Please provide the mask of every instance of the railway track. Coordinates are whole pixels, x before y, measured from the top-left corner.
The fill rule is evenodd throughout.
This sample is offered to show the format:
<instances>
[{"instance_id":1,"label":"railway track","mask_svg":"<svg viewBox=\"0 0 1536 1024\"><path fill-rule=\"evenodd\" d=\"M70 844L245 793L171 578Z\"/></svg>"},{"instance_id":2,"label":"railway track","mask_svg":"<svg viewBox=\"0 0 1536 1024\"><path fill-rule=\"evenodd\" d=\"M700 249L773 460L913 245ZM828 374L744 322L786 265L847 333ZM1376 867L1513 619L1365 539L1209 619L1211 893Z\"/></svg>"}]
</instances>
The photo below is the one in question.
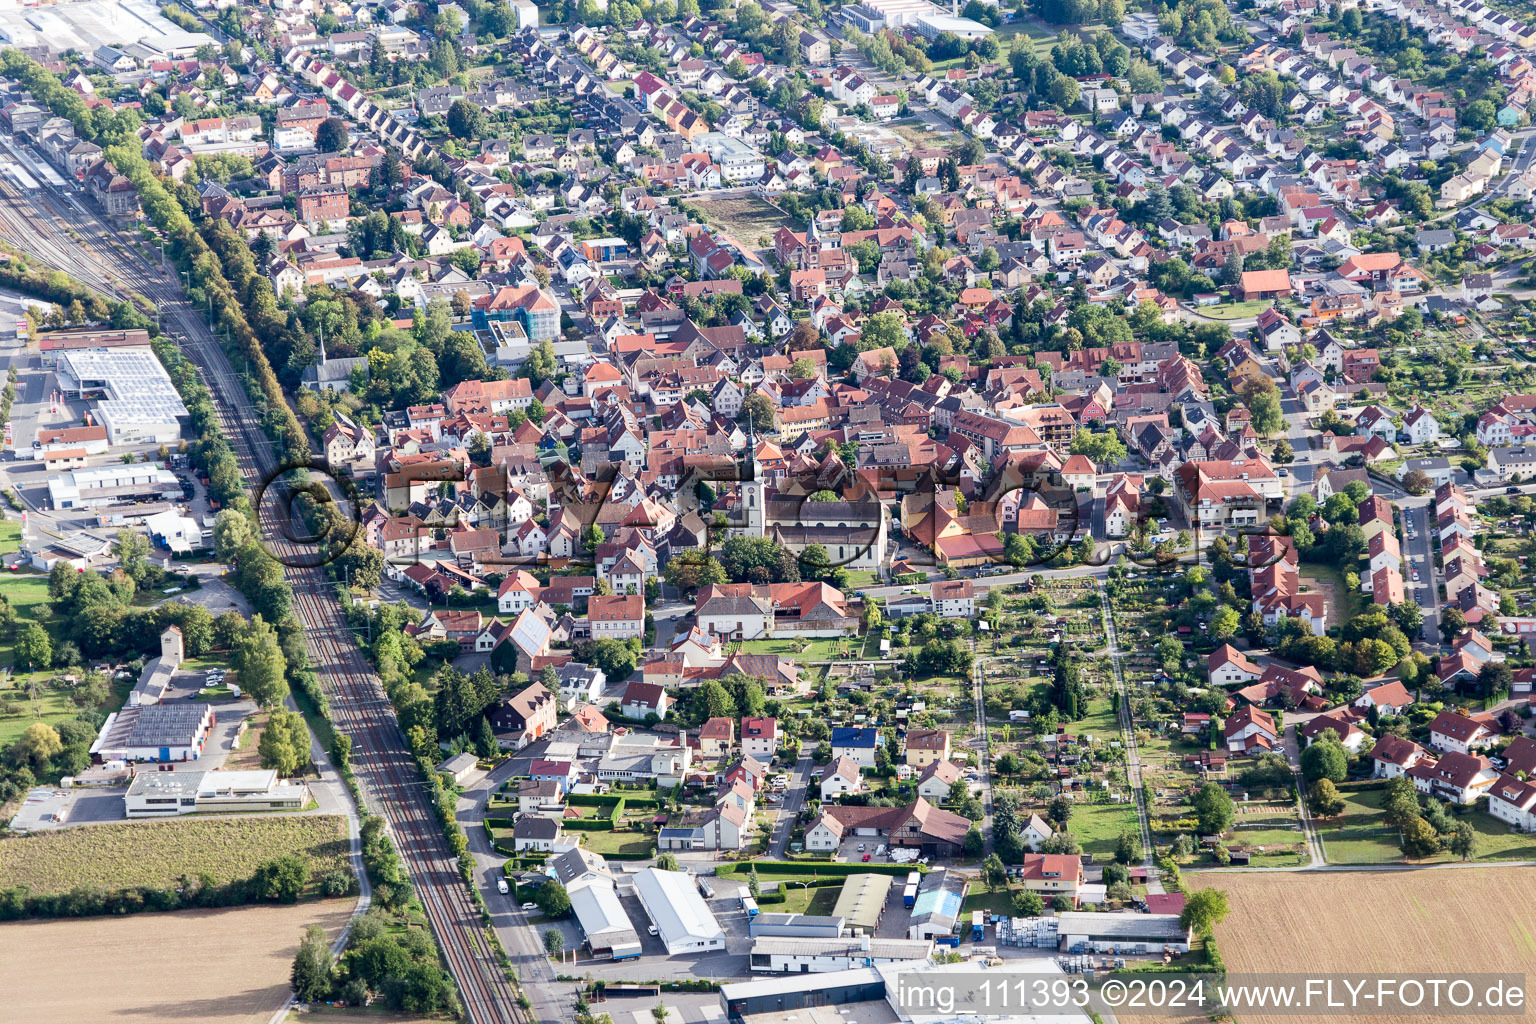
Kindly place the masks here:
<instances>
[{"instance_id":1,"label":"railway track","mask_svg":"<svg viewBox=\"0 0 1536 1024\"><path fill-rule=\"evenodd\" d=\"M353 741L352 763L368 809L384 817L458 990L469 1020L477 1024L523 1024L515 988L501 968L481 918L446 843L416 765L381 684L361 652L324 569L303 565L304 554L285 513L264 500L257 512L267 547L287 565L286 575L293 587L295 612L306 628L306 646L328 699L334 725ZM46 189L24 196L7 182L0 181L0 231L15 245L111 296L124 300L136 292L156 304L164 327L198 368L213 397L216 413L246 478L254 484L278 470L277 461L250 399L204 318L186 302L176 277L72 199Z\"/></svg>"}]
</instances>

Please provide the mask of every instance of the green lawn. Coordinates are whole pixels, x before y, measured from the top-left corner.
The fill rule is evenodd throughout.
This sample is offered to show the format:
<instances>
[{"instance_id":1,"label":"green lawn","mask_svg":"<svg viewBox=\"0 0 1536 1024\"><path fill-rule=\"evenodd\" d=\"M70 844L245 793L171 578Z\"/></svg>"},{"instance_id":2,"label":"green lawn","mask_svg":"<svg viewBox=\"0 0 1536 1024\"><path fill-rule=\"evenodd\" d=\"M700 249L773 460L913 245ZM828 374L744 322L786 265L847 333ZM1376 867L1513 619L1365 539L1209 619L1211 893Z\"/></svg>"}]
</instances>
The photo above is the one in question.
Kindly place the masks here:
<instances>
[{"instance_id":1,"label":"green lawn","mask_svg":"<svg viewBox=\"0 0 1536 1024\"><path fill-rule=\"evenodd\" d=\"M1337 818L1316 822L1323 843L1328 863L1345 864L1403 863L1397 834L1383 824L1381 806L1384 790L1342 791L1346 805L1343 813ZM1476 860L1517 860L1536 859L1536 835L1520 833L1487 813L1474 811L1455 819L1469 822L1477 835ZM1449 852L1443 851L1427 860L1446 862L1456 859Z\"/></svg>"},{"instance_id":2,"label":"green lawn","mask_svg":"<svg viewBox=\"0 0 1536 1024\"><path fill-rule=\"evenodd\" d=\"M1084 734L1092 735L1096 740L1106 741L1120 737L1120 728L1119 721L1108 699L1093 699L1088 702L1087 712L1081 719L1065 724L1066 733L1079 737Z\"/></svg>"},{"instance_id":3,"label":"green lawn","mask_svg":"<svg viewBox=\"0 0 1536 1024\"><path fill-rule=\"evenodd\" d=\"M4 596L23 618L38 618L34 607L48 601L48 576L40 574L7 573L0 577L0 596ZM14 525L5 520L5 526Z\"/></svg>"},{"instance_id":4,"label":"green lawn","mask_svg":"<svg viewBox=\"0 0 1536 1024\"><path fill-rule=\"evenodd\" d=\"M1310 562L1301 562L1298 567L1298 573L1304 581L1315 581L1315 589L1331 591L1330 603L1334 614L1328 620L1328 624L1344 623L1355 617L1361 611L1362 595L1358 590L1351 590L1345 586L1342 570L1336 566Z\"/></svg>"},{"instance_id":5,"label":"green lawn","mask_svg":"<svg viewBox=\"0 0 1536 1024\"><path fill-rule=\"evenodd\" d=\"M1013 891L1007 888L995 890L987 890L979 883L970 890L963 902L961 910L961 921L968 925L970 913L977 909L989 914L1012 916L1012 903Z\"/></svg>"},{"instance_id":6,"label":"green lawn","mask_svg":"<svg viewBox=\"0 0 1536 1024\"><path fill-rule=\"evenodd\" d=\"M6 556L19 549L22 531L20 522L7 519L0 519L0 557Z\"/></svg>"},{"instance_id":7,"label":"green lawn","mask_svg":"<svg viewBox=\"0 0 1536 1024\"><path fill-rule=\"evenodd\" d=\"M1196 307L1197 315L1218 320L1236 320L1254 317L1273 304L1267 300L1255 300L1244 302L1234 302L1216 305Z\"/></svg>"},{"instance_id":8,"label":"green lawn","mask_svg":"<svg viewBox=\"0 0 1536 1024\"><path fill-rule=\"evenodd\" d=\"M8 678L0 688L0 748L10 745L33 723L39 721L56 726L75 717L81 709L71 701L67 692L48 688L45 681L55 673L26 673ZM39 692L36 700L26 697L27 683L34 678L39 682Z\"/></svg>"},{"instance_id":9,"label":"green lawn","mask_svg":"<svg viewBox=\"0 0 1536 1024\"><path fill-rule=\"evenodd\" d=\"M633 858L648 858L655 846L655 837L647 833L602 831L584 831L571 834L580 836L583 845L593 852L608 857Z\"/></svg>"},{"instance_id":10,"label":"green lawn","mask_svg":"<svg viewBox=\"0 0 1536 1024\"><path fill-rule=\"evenodd\" d=\"M742 653L771 654L798 659L802 663L834 660L843 650L857 650L860 640L856 637L844 639L834 638L801 638L780 637L771 639L744 641L739 644Z\"/></svg>"},{"instance_id":11,"label":"green lawn","mask_svg":"<svg viewBox=\"0 0 1536 1024\"><path fill-rule=\"evenodd\" d=\"M1128 802L1119 804L1074 804L1067 829L1079 842L1085 852L1094 854L1097 863L1105 863L1112 859L1121 831L1139 835L1139 824L1134 804Z\"/></svg>"},{"instance_id":12,"label":"green lawn","mask_svg":"<svg viewBox=\"0 0 1536 1024\"><path fill-rule=\"evenodd\" d=\"M783 903L767 904L764 909L769 912L780 913L799 913L817 916L831 916L842 887L835 886L811 887L793 884L786 884L781 886L787 897Z\"/></svg>"}]
</instances>

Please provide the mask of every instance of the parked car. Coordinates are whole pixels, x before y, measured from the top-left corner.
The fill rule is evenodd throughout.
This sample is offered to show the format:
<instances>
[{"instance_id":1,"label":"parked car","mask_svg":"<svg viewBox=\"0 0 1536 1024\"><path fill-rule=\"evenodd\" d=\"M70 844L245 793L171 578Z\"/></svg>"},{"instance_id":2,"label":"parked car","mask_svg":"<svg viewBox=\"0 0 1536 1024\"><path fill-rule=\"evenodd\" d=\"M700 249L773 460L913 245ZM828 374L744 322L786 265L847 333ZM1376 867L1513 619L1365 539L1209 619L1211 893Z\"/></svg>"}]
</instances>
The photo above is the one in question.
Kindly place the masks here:
<instances>
[{"instance_id":1,"label":"parked car","mask_svg":"<svg viewBox=\"0 0 1536 1024\"><path fill-rule=\"evenodd\" d=\"M509 888L507 880L504 878L497 879L497 889L500 894L505 895L509 894Z\"/></svg>"},{"instance_id":2,"label":"parked car","mask_svg":"<svg viewBox=\"0 0 1536 1024\"><path fill-rule=\"evenodd\" d=\"M534 903L530 902L521 904L521 909L525 911L536 910L538 906Z\"/></svg>"}]
</instances>

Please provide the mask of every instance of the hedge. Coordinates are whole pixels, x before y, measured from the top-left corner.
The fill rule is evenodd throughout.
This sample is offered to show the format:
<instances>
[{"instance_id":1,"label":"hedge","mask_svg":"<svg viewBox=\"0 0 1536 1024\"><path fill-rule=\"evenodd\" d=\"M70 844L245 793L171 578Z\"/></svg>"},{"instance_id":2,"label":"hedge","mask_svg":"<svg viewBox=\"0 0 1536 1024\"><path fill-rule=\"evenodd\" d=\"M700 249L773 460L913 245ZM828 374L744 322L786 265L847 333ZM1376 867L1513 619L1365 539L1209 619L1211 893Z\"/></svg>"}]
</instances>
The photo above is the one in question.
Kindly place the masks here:
<instances>
[{"instance_id":1,"label":"hedge","mask_svg":"<svg viewBox=\"0 0 1536 1024\"><path fill-rule=\"evenodd\" d=\"M568 819L562 822L563 828L569 831L591 831L598 832L615 831L614 824L610 819Z\"/></svg>"},{"instance_id":2,"label":"hedge","mask_svg":"<svg viewBox=\"0 0 1536 1024\"><path fill-rule=\"evenodd\" d=\"M491 817L489 816L484 819L484 823L487 828L500 829L512 829L514 826L514 819L502 817Z\"/></svg>"},{"instance_id":3,"label":"hedge","mask_svg":"<svg viewBox=\"0 0 1536 1024\"><path fill-rule=\"evenodd\" d=\"M638 795L625 792L621 793L595 794L571 794L567 796L567 803L576 806L612 806L622 801L629 806L642 807L656 807L661 804L654 796Z\"/></svg>"},{"instance_id":4,"label":"hedge","mask_svg":"<svg viewBox=\"0 0 1536 1024\"><path fill-rule=\"evenodd\" d=\"M929 870L927 866L915 864L817 862L756 860L716 866L717 876L736 876L749 875L754 867L759 873L821 875L845 877L854 874L872 873L904 876L914 870L924 874Z\"/></svg>"}]
</instances>

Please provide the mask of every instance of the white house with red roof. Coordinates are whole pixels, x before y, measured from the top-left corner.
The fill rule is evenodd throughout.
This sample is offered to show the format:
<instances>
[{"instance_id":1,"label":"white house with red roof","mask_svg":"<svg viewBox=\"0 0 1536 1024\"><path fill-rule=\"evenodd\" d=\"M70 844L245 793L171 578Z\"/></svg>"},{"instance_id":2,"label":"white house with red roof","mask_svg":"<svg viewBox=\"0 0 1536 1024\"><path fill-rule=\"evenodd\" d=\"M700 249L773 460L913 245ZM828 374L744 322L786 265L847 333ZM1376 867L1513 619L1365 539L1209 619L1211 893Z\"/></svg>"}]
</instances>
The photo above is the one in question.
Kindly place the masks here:
<instances>
[{"instance_id":1,"label":"white house with red roof","mask_svg":"<svg viewBox=\"0 0 1536 1024\"><path fill-rule=\"evenodd\" d=\"M1441 711L1429 725L1429 745L1436 750L1465 754L1474 749L1484 748L1493 744L1499 735L1491 720L1475 718L1458 708L1454 711Z\"/></svg>"},{"instance_id":2,"label":"white house with red roof","mask_svg":"<svg viewBox=\"0 0 1536 1024\"><path fill-rule=\"evenodd\" d=\"M1226 685L1251 683L1259 679L1264 672L1261 668L1230 644L1224 644L1208 657L1208 679L1214 684Z\"/></svg>"},{"instance_id":3,"label":"white house with red roof","mask_svg":"<svg viewBox=\"0 0 1536 1024\"><path fill-rule=\"evenodd\" d=\"M1399 715L1410 705L1414 703L1414 699L1402 681L1394 680L1366 691L1353 702L1353 707L1367 711L1372 705L1383 715Z\"/></svg>"},{"instance_id":4,"label":"white house with red roof","mask_svg":"<svg viewBox=\"0 0 1536 1024\"><path fill-rule=\"evenodd\" d=\"M1488 810L1491 815L1524 831L1536 831L1536 783L1521 779L1511 774L1502 774L1488 790L1489 801Z\"/></svg>"},{"instance_id":5,"label":"white house with red roof","mask_svg":"<svg viewBox=\"0 0 1536 1024\"><path fill-rule=\"evenodd\" d=\"M1227 749L1235 753L1245 753L1252 756L1275 749L1279 745L1278 732L1273 719L1270 715L1254 706L1246 705L1228 717L1222 729Z\"/></svg>"},{"instance_id":6,"label":"white house with red roof","mask_svg":"<svg viewBox=\"0 0 1536 1024\"><path fill-rule=\"evenodd\" d=\"M1370 752L1373 763L1373 777L1390 779L1402 774L1430 755L1416 743L1392 734L1385 734L1378 739Z\"/></svg>"},{"instance_id":7,"label":"white house with red roof","mask_svg":"<svg viewBox=\"0 0 1536 1024\"><path fill-rule=\"evenodd\" d=\"M1442 756L1438 761L1422 760L1406 772L1418 791L1459 804L1471 804L1490 790L1500 775L1485 756L1451 751Z\"/></svg>"}]
</instances>

